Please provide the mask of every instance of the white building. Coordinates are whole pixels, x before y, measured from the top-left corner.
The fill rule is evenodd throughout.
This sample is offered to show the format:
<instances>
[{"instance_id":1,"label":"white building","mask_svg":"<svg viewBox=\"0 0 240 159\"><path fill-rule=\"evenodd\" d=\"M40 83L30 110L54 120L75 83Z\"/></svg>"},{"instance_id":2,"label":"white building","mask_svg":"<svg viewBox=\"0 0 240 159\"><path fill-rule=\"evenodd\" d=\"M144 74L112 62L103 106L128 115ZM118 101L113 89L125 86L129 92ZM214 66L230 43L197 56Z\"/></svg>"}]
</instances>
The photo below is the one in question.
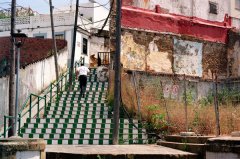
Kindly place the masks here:
<instances>
[{"instance_id":1,"label":"white building","mask_svg":"<svg viewBox=\"0 0 240 159\"><path fill-rule=\"evenodd\" d=\"M221 22L224 21L225 15L227 14L232 17L232 25L235 27L239 28L240 20L240 0L149 0L145 1L141 0L133 0L133 4L138 7L148 9L154 10L156 6L156 5L160 5L161 8L166 12L183 15L188 16L201 18L206 20L215 21Z\"/></svg>"},{"instance_id":2,"label":"white building","mask_svg":"<svg viewBox=\"0 0 240 159\"><path fill-rule=\"evenodd\" d=\"M75 59L76 61L80 59L80 57L84 57L86 65L88 66L90 62L90 55L93 54L90 50L91 32L94 29L102 28L101 27L104 22L103 19L107 19L106 18L108 14L107 10L104 6L94 7L100 4L95 3L88 3L86 4L80 4L83 5L92 6L91 8L85 8L80 10L82 11L86 9L87 11L79 13L78 20L78 26L76 42ZM51 26L50 15L46 14L47 15L43 15L20 17L16 17L16 29L19 29L29 37L48 38L52 38ZM69 54L68 59L68 65L70 64L72 45L74 29L75 10L66 10L62 13L57 12L53 15L54 17L55 35L56 39L65 39L68 43L68 50ZM10 36L10 19L0 19L0 37L6 36ZM103 29L108 29L107 27ZM99 19L102 18L102 21ZM106 50L104 47L104 51Z\"/></svg>"}]
</instances>

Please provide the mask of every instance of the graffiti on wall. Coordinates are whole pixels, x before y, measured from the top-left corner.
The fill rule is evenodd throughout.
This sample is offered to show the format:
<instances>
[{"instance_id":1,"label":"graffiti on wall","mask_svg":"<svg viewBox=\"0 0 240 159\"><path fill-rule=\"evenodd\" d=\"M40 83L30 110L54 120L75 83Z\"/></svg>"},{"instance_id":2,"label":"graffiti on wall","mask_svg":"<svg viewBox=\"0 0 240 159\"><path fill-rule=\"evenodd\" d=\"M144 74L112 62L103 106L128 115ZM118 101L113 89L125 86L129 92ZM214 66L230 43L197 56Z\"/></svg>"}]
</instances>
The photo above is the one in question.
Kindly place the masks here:
<instances>
[{"instance_id":1,"label":"graffiti on wall","mask_svg":"<svg viewBox=\"0 0 240 159\"><path fill-rule=\"evenodd\" d=\"M174 70L176 74L183 74L191 76L195 76L202 77L202 50L203 46L202 43L188 41L182 40L174 39Z\"/></svg>"}]
</instances>

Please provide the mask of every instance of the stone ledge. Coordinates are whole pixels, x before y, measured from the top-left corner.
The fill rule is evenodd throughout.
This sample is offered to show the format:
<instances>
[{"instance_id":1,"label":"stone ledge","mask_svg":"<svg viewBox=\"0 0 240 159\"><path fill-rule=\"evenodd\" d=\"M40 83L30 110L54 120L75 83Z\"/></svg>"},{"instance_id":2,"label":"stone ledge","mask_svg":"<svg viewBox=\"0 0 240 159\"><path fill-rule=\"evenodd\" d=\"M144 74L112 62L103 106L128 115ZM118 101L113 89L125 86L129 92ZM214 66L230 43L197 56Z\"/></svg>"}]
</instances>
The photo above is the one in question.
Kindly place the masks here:
<instances>
[{"instance_id":1,"label":"stone ledge","mask_svg":"<svg viewBox=\"0 0 240 159\"><path fill-rule=\"evenodd\" d=\"M212 138L207 141L207 151L212 152L224 152L235 153L240 154L240 137L218 137L216 138Z\"/></svg>"},{"instance_id":2,"label":"stone ledge","mask_svg":"<svg viewBox=\"0 0 240 159\"><path fill-rule=\"evenodd\" d=\"M5 152L5 153L9 152L24 151L44 151L46 146L46 144L44 140L42 139L31 139L13 138L10 138L6 139L0 139L0 152Z\"/></svg>"}]
</instances>

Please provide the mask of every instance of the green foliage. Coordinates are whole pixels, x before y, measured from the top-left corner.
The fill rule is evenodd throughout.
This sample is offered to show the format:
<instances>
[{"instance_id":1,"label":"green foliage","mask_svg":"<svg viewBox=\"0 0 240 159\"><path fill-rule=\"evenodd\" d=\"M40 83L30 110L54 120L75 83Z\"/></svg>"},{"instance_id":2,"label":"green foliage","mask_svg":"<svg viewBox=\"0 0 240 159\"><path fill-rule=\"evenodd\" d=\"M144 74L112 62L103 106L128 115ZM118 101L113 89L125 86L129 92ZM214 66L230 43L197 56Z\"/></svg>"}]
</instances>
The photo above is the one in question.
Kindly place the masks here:
<instances>
[{"instance_id":1,"label":"green foliage","mask_svg":"<svg viewBox=\"0 0 240 159\"><path fill-rule=\"evenodd\" d=\"M222 88L224 89L219 90L217 96L218 101L220 105L225 105L234 101L236 101L240 99L240 92L236 89L231 89L233 90L226 88ZM201 106L205 106L210 105L214 103L214 95L211 91L211 93L208 93L208 95L200 100L199 99L199 103Z\"/></svg>"},{"instance_id":2,"label":"green foliage","mask_svg":"<svg viewBox=\"0 0 240 159\"><path fill-rule=\"evenodd\" d=\"M194 96L193 91L194 90L190 89L186 91L186 98L187 104L193 104L194 102ZM185 99L185 95L183 92L182 100L184 101Z\"/></svg>"},{"instance_id":3,"label":"green foliage","mask_svg":"<svg viewBox=\"0 0 240 159\"><path fill-rule=\"evenodd\" d=\"M165 114L158 113L159 109L160 109L159 105L151 105L147 107L148 111L152 114L149 120L144 126L148 131L156 132L154 131L156 130L161 130L167 126L168 124L166 120L165 119Z\"/></svg>"}]
</instances>

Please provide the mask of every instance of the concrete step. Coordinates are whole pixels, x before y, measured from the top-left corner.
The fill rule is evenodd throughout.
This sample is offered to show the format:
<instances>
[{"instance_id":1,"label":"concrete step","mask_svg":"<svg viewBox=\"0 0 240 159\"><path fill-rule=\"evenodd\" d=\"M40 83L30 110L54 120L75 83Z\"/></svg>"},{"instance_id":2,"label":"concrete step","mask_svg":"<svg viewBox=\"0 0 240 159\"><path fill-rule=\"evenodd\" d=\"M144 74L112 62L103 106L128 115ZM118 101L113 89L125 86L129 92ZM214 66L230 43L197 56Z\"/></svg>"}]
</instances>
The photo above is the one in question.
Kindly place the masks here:
<instances>
[{"instance_id":1,"label":"concrete step","mask_svg":"<svg viewBox=\"0 0 240 159\"><path fill-rule=\"evenodd\" d=\"M172 149L161 146L155 145L88 145L80 146L82 145L76 146L72 145L68 146L62 145L47 145L46 150L47 159L55 159L59 158L64 159L76 159L80 158L89 159L103 158L108 159L124 159L128 158L141 159L197 159L197 156L195 154Z\"/></svg>"},{"instance_id":2,"label":"concrete step","mask_svg":"<svg viewBox=\"0 0 240 159\"><path fill-rule=\"evenodd\" d=\"M164 136L164 140L171 142L187 143L194 143L201 144L205 144L209 138L213 138L215 136L188 136L172 135L166 135L168 136Z\"/></svg>"},{"instance_id":3,"label":"concrete step","mask_svg":"<svg viewBox=\"0 0 240 159\"><path fill-rule=\"evenodd\" d=\"M164 141L158 141L157 144L162 146L169 147L171 148L180 150L189 152L194 153L201 155L204 155L205 151L205 146L206 148L205 144L188 143L186 143L172 142Z\"/></svg>"}]
</instances>

